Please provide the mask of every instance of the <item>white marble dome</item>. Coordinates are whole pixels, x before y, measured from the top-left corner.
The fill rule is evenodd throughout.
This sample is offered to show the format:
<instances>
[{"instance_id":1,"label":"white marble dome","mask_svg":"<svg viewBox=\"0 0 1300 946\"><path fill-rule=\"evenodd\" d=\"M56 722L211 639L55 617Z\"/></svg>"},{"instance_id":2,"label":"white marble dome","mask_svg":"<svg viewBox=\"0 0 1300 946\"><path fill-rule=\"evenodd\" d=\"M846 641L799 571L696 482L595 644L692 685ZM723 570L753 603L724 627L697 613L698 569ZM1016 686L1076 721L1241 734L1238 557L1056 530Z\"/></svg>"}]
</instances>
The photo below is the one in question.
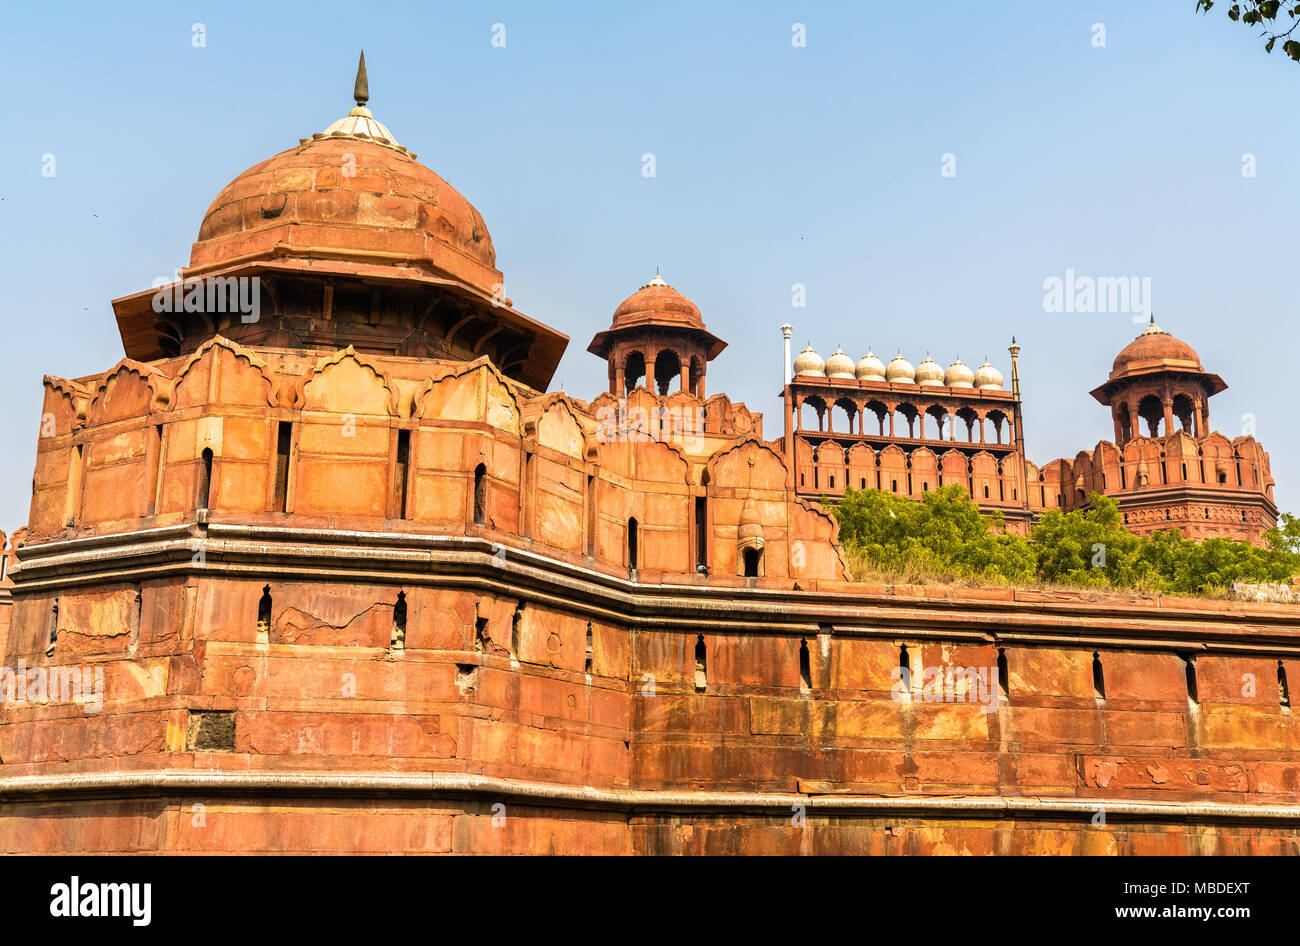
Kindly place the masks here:
<instances>
[{"instance_id":1,"label":"white marble dome","mask_svg":"<svg viewBox=\"0 0 1300 946\"><path fill-rule=\"evenodd\" d=\"M958 358L948 368L944 376L944 382L947 386L957 388L974 388L974 372Z\"/></svg>"},{"instance_id":2,"label":"white marble dome","mask_svg":"<svg viewBox=\"0 0 1300 946\"><path fill-rule=\"evenodd\" d=\"M857 364L855 370L855 376L860 381L886 381L886 365L870 350Z\"/></svg>"},{"instance_id":3,"label":"white marble dome","mask_svg":"<svg viewBox=\"0 0 1300 946\"><path fill-rule=\"evenodd\" d=\"M886 380L892 383L915 383L915 368L899 353L891 360L886 369Z\"/></svg>"},{"instance_id":4,"label":"white marble dome","mask_svg":"<svg viewBox=\"0 0 1300 946\"><path fill-rule=\"evenodd\" d=\"M928 355L917 367L915 374L915 380L919 385L928 386L944 386L944 372L940 365Z\"/></svg>"},{"instance_id":5,"label":"white marble dome","mask_svg":"<svg viewBox=\"0 0 1300 946\"><path fill-rule=\"evenodd\" d=\"M793 368L795 376L825 376L825 364L819 355L809 345L794 359Z\"/></svg>"},{"instance_id":6,"label":"white marble dome","mask_svg":"<svg viewBox=\"0 0 1300 946\"><path fill-rule=\"evenodd\" d=\"M838 349L828 358L824 366L826 377L834 379L855 379L854 362L842 349Z\"/></svg>"},{"instance_id":7,"label":"white marble dome","mask_svg":"<svg viewBox=\"0 0 1300 946\"><path fill-rule=\"evenodd\" d=\"M975 387L981 389L1002 389L1004 380L1002 374L987 360L975 371L973 382Z\"/></svg>"}]
</instances>

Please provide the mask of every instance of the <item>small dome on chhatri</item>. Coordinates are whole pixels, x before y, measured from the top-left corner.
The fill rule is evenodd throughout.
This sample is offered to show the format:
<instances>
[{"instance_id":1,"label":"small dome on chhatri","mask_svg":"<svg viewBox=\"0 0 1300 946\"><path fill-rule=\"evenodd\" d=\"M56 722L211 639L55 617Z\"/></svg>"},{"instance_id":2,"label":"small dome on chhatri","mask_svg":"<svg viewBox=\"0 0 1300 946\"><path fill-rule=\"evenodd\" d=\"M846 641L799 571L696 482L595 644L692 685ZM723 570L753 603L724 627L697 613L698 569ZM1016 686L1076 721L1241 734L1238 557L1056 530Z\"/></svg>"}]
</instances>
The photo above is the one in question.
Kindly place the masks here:
<instances>
[{"instance_id":1,"label":"small dome on chhatri","mask_svg":"<svg viewBox=\"0 0 1300 946\"><path fill-rule=\"evenodd\" d=\"M1147 327L1116 356L1112 368L1112 376L1132 368L1136 371L1165 367L1202 371L1198 353L1189 345L1171 335L1156 324L1152 315Z\"/></svg>"},{"instance_id":2,"label":"small dome on chhatri","mask_svg":"<svg viewBox=\"0 0 1300 946\"><path fill-rule=\"evenodd\" d=\"M886 365L870 350L857 364L855 370L855 377L861 381L884 381L886 377Z\"/></svg>"},{"instance_id":3,"label":"small dome on chhatri","mask_svg":"<svg viewBox=\"0 0 1300 946\"><path fill-rule=\"evenodd\" d=\"M974 372L958 358L949 367L944 376L944 382L947 386L957 388L974 388Z\"/></svg>"},{"instance_id":4,"label":"small dome on chhatri","mask_svg":"<svg viewBox=\"0 0 1300 946\"><path fill-rule=\"evenodd\" d=\"M701 329L705 327L698 307L689 299L668 283L656 272L655 276L616 307L612 322L612 328L621 328L649 323L674 325Z\"/></svg>"},{"instance_id":5,"label":"small dome on chhatri","mask_svg":"<svg viewBox=\"0 0 1300 946\"><path fill-rule=\"evenodd\" d=\"M944 382L944 372L940 365L927 354L926 358L916 367L915 378L917 384L930 386L942 386Z\"/></svg>"},{"instance_id":6,"label":"small dome on chhatri","mask_svg":"<svg viewBox=\"0 0 1300 946\"><path fill-rule=\"evenodd\" d=\"M915 368L900 353L891 360L886 369L886 380L892 383L915 383Z\"/></svg>"},{"instance_id":7,"label":"small dome on chhatri","mask_svg":"<svg viewBox=\"0 0 1300 946\"><path fill-rule=\"evenodd\" d=\"M981 389L1002 389L1004 380L1002 374L987 359L975 372L973 380L974 387Z\"/></svg>"},{"instance_id":8,"label":"small dome on chhatri","mask_svg":"<svg viewBox=\"0 0 1300 946\"><path fill-rule=\"evenodd\" d=\"M854 362L842 349L838 348L827 360L824 369L827 377L835 379L852 379L856 378Z\"/></svg>"},{"instance_id":9,"label":"small dome on chhatri","mask_svg":"<svg viewBox=\"0 0 1300 946\"><path fill-rule=\"evenodd\" d=\"M810 344L794 359L793 369L796 376L825 376L825 364Z\"/></svg>"}]
</instances>

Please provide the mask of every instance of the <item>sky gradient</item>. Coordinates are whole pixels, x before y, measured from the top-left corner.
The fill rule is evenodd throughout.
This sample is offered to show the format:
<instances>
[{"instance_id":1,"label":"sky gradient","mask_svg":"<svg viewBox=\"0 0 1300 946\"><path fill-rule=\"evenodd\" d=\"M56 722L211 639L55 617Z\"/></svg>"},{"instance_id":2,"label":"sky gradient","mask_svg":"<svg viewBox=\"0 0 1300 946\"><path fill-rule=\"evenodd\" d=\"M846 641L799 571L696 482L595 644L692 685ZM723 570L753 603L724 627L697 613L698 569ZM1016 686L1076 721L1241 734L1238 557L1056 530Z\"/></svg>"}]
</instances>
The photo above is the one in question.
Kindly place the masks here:
<instances>
[{"instance_id":1,"label":"sky gradient","mask_svg":"<svg viewBox=\"0 0 1300 946\"><path fill-rule=\"evenodd\" d=\"M45 373L73 378L107 370L123 355L109 300L140 290L184 264L209 201L239 173L347 113L358 50L365 47L374 115L483 213L514 305L571 336L553 386L588 400L607 387L605 364L584 350L621 301L661 267L664 277L698 304L709 329L731 344L708 371L708 393L724 392L765 415L765 437L781 434L781 323L792 322L796 352L809 340L824 358L841 345L856 361L864 352L978 364L987 356L1009 376L1009 338L1019 341L1027 454L1039 466L1113 436L1109 412L1087 396L1140 328L1129 314L1044 312L1044 279L1065 274L1150 277L1156 321L1192 346L1230 388L1211 400L1211 426L1234 438L1249 421L1271 457L1279 509L1300 507L1300 447L1290 406L1300 300L1293 278L1300 136L1292 105L1300 69L1216 11L1197 16L1193 1L931 3L924 18L887 3L632 4L298 4L23 5L8 10L0 48L9 81L0 164L0 230L4 317L0 403L6 450L0 469L0 530L26 522ZM806 308L791 307L793 283L806 286ZM792 46L792 24L805 24L807 46ZM1242 176L1243 153L1255 155L1256 177ZM643 154L655 154L655 177L642 176ZM944 154L955 156L956 177L942 176ZM491 45L496 23L505 24L505 47ZM1105 24L1105 48L1093 46L1095 23ZM192 24L203 23L205 46L194 47Z\"/></svg>"}]
</instances>

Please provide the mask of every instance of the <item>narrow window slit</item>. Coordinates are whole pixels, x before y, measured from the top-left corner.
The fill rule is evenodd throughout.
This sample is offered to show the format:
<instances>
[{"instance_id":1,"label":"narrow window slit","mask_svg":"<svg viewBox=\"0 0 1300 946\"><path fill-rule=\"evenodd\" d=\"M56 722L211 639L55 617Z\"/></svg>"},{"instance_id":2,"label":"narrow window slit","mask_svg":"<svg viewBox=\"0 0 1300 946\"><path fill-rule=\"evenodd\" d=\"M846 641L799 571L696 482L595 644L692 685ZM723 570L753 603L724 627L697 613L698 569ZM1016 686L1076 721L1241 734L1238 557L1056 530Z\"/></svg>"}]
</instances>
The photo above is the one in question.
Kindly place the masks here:
<instances>
[{"instance_id":1,"label":"narrow window slit","mask_svg":"<svg viewBox=\"0 0 1300 946\"><path fill-rule=\"evenodd\" d=\"M810 653L806 639L802 639L800 645L799 656L800 686L801 694L806 696L811 694L812 687L811 674Z\"/></svg>"},{"instance_id":2,"label":"narrow window slit","mask_svg":"<svg viewBox=\"0 0 1300 946\"><path fill-rule=\"evenodd\" d=\"M163 452L163 425L155 425L152 434L152 454L154 461L149 472L148 491L146 495L147 508L152 516L156 511L156 503L158 487L165 462L165 456Z\"/></svg>"},{"instance_id":3,"label":"narrow window slit","mask_svg":"<svg viewBox=\"0 0 1300 946\"><path fill-rule=\"evenodd\" d=\"M292 422L281 421L278 425L274 487L274 511L281 512L287 511L287 499L290 465L290 455L292 443Z\"/></svg>"},{"instance_id":4,"label":"narrow window slit","mask_svg":"<svg viewBox=\"0 0 1300 946\"><path fill-rule=\"evenodd\" d=\"M1101 701L1106 699L1104 676L1103 667L1098 653L1094 651L1092 663L1092 669L1094 692L1095 698Z\"/></svg>"},{"instance_id":5,"label":"narrow window slit","mask_svg":"<svg viewBox=\"0 0 1300 946\"><path fill-rule=\"evenodd\" d=\"M47 657L53 656L58 635L59 603L56 597L51 610L51 616L46 653Z\"/></svg>"},{"instance_id":6,"label":"narrow window slit","mask_svg":"<svg viewBox=\"0 0 1300 946\"><path fill-rule=\"evenodd\" d=\"M697 572L707 572L707 498L699 495L695 500L696 568Z\"/></svg>"},{"instance_id":7,"label":"narrow window slit","mask_svg":"<svg viewBox=\"0 0 1300 946\"><path fill-rule=\"evenodd\" d=\"M70 467L67 480L67 493L65 499L64 524L67 528L75 525L80 495L84 461L83 456L83 445L78 444L73 447L70 462Z\"/></svg>"},{"instance_id":8,"label":"narrow window slit","mask_svg":"<svg viewBox=\"0 0 1300 946\"><path fill-rule=\"evenodd\" d=\"M403 650L405 642L407 625L407 604L405 592L399 592L393 610L393 623L391 639L391 647L396 650Z\"/></svg>"},{"instance_id":9,"label":"narrow window slit","mask_svg":"<svg viewBox=\"0 0 1300 946\"><path fill-rule=\"evenodd\" d=\"M407 430L398 430L394 478L395 500L394 504L398 518L405 519L408 514L408 483L410 463L410 448L411 432Z\"/></svg>"},{"instance_id":10,"label":"narrow window slit","mask_svg":"<svg viewBox=\"0 0 1300 946\"><path fill-rule=\"evenodd\" d=\"M524 462L523 481L521 485L521 519L524 537L532 537L532 508L534 485L533 481L534 473L534 457L532 451L525 451Z\"/></svg>"},{"instance_id":11,"label":"narrow window slit","mask_svg":"<svg viewBox=\"0 0 1300 946\"><path fill-rule=\"evenodd\" d=\"M695 649L695 688L697 692L705 692L707 685L707 649L701 633L697 638Z\"/></svg>"},{"instance_id":12,"label":"narrow window slit","mask_svg":"<svg viewBox=\"0 0 1300 946\"><path fill-rule=\"evenodd\" d=\"M209 448L205 448L201 455L201 465L199 473L199 480L197 502L197 509L207 510L210 504L211 482L213 467L213 451Z\"/></svg>"},{"instance_id":13,"label":"narrow window slit","mask_svg":"<svg viewBox=\"0 0 1300 946\"><path fill-rule=\"evenodd\" d=\"M1193 704L1199 704L1199 698L1197 678L1197 674L1194 656L1189 655L1183 658L1187 691L1189 701Z\"/></svg>"},{"instance_id":14,"label":"narrow window slit","mask_svg":"<svg viewBox=\"0 0 1300 946\"><path fill-rule=\"evenodd\" d=\"M473 516L473 523L477 525L483 525L486 521L487 470L485 464L479 464L474 471Z\"/></svg>"},{"instance_id":15,"label":"narrow window slit","mask_svg":"<svg viewBox=\"0 0 1300 946\"><path fill-rule=\"evenodd\" d=\"M586 479L587 528L586 535L586 554L594 557L596 541L596 505L595 476L589 474Z\"/></svg>"},{"instance_id":16,"label":"narrow window slit","mask_svg":"<svg viewBox=\"0 0 1300 946\"><path fill-rule=\"evenodd\" d=\"M257 627L258 638L260 642L268 642L272 616L272 609L273 605L269 585L265 585L259 601Z\"/></svg>"},{"instance_id":17,"label":"narrow window slit","mask_svg":"<svg viewBox=\"0 0 1300 946\"><path fill-rule=\"evenodd\" d=\"M521 650L522 621L523 619L524 605L521 604L517 606L512 618L510 650L510 655L512 659L518 661L520 656Z\"/></svg>"}]
</instances>

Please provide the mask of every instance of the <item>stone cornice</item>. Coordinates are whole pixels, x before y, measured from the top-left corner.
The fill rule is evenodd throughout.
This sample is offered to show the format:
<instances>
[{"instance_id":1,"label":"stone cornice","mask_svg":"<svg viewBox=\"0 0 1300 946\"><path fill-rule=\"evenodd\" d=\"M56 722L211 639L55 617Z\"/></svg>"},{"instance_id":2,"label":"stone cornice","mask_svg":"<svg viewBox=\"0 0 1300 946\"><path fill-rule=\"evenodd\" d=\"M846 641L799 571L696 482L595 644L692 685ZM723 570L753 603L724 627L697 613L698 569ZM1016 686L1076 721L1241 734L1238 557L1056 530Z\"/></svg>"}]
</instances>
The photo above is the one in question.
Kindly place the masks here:
<instances>
[{"instance_id":1,"label":"stone cornice","mask_svg":"<svg viewBox=\"0 0 1300 946\"><path fill-rule=\"evenodd\" d=\"M1103 810L1108 821L1235 823L1253 826L1269 823L1294 824L1300 821L1300 806L1145 801L1108 798L1007 796L868 796L702 791L609 789L454 773L395 774L388 772L233 772L159 770L103 772L0 778L0 801L9 802L32 799L102 797L133 798L201 793L207 796L392 797L509 799L518 804L618 811L629 814L779 812L787 815L800 806L809 813L865 817L892 815L945 818L1087 820Z\"/></svg>"},{"instance_id":2,"label":"stone cornice","mask_svg":"<svg viewBox=\"0 0 1300 946\"><path fill-rule=\"evenodd\" d=\"M641 631L711 629L717 632L811 634L825 631L839 636L984 641L1082 647L1100 646L1300 655L1300 608L1284 605L1050 591L904 586L848 585L811 590L639 582L477 537L364 532L212 523L194 524L28 546L19 551L20 564L10 569L15 596L55 592L82 585L142 581L169 575L315 580L451 587L502 593Z\"/></svg>"}]
</instances>

